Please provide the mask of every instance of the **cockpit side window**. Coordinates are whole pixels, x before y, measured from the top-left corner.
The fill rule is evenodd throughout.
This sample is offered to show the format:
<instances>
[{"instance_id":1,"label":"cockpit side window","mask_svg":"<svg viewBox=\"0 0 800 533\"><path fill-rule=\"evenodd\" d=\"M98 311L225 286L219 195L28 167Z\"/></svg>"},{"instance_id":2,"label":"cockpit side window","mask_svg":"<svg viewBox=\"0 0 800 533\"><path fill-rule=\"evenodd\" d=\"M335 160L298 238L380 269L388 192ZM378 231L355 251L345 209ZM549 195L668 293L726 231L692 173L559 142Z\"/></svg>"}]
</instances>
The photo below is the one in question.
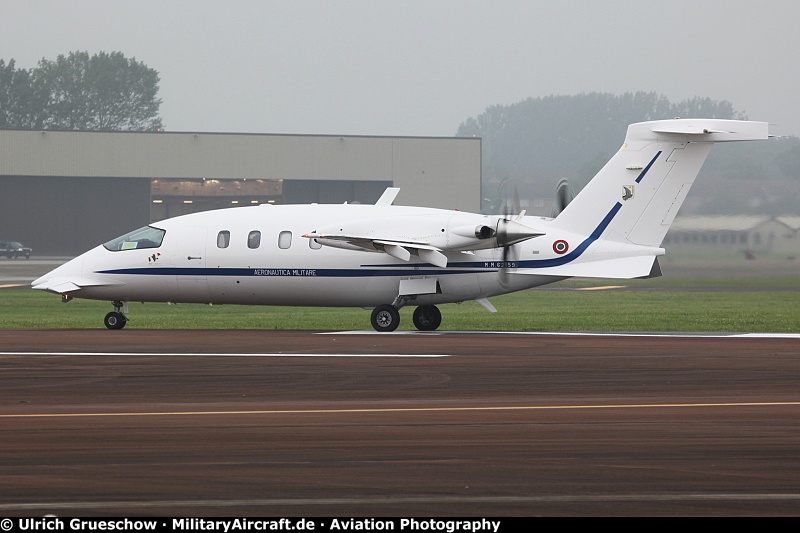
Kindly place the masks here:
<instances>
[{"instance_id":1,"label":"cockpit side window","mask_svg":"<svg viewBox=\"0 0 800 533\"><path fill-rule=\"evenodd\" d=\"M103 246L110 251L120 251L127 250L156 248L160 247L163 241L166 231L161 229L150 226L146 226L107 242Z\"/></svg>"}]
</instances>

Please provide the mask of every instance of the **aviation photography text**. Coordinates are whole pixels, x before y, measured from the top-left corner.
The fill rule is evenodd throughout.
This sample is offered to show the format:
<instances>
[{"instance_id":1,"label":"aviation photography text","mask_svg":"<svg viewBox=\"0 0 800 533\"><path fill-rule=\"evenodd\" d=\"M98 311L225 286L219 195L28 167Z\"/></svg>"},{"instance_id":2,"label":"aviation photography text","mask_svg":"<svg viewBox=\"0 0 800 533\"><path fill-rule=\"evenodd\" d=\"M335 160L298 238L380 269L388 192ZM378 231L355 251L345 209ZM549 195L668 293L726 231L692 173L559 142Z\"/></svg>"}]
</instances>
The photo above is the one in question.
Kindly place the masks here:
<instances>
[{"instance_id":1,"label":"aviation photography text","mask_svg":"<svg viewBox=\"0 0 800 533\"><path fill-rule=\"evenodd\" d=\"M25 531L70 531L74 532L111 531L137 532L142 531L199 531L221 533L229 533L243 531L263 532L274 531L316 532L359 531L396 531L441 533L482 532L498 533L504 520L481 518L464 519L414 518L317 518L313 519L299 518L260 519L248 518L211 519L207 518L142 518L138 519L120 518L109 519L97 518L69 518L46 517L42 518L7 518L0 520L0 532L13 533Z\"/></svg>"}]
</instances>

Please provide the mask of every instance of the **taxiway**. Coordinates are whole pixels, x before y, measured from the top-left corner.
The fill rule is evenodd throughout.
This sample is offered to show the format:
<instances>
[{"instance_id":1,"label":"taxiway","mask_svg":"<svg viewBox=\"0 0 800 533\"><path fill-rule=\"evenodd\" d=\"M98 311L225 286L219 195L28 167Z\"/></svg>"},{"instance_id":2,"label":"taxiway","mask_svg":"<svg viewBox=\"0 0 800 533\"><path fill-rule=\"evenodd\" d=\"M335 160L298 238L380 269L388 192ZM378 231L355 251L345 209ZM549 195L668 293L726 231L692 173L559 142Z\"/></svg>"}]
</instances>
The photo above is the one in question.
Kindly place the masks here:
<instances>
[{"instance_id":1,"label":"taxiway","mask_svg":"<svg viewBox=\"0 0 800 533\"><path fill-rule=\"evenodd\" d=\"M383 335L285 331L109 331L99 330L0 330L0 515L131 516L622 516L796 515L800 506L800 343L798 337L628 336L452 333Z\"/></svg>"}]
</instances>

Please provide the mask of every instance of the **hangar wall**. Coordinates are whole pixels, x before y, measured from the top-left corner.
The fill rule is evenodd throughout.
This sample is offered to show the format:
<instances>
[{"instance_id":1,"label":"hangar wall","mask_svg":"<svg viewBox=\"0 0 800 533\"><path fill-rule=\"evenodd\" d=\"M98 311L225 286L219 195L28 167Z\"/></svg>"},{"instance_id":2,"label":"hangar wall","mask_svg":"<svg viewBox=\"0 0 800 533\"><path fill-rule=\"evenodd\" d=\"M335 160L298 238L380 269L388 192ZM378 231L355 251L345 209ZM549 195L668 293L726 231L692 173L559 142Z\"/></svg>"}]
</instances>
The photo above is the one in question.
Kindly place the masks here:
<instances>
[{"instance_id":1,"label":"hangar wall","mask_svg":"<svg viewBox=\"0 0 800 533\"><path fill-rule=\"evenodd\" d=\"M125 179L113 180L95 177L51 177L29 176L22 177L0 176L0 198L3 204L0 210L0 239L15 240L33 248L34 255L73 255L92 248L112 238L149 223L150 209L149 195L150 187L149 180L139 179Z\"/></svg>"},{"instance_id":2,"label":"hangar wall","mask_svg":"<svg viewBox=\"0 0 800 533\"><path fill-rule=\"evenodd\" d=\"M281 182L283 193L276 203L339 203L343 201L374 201L388 184L402 188L395 203L475 211L480 209L481 141L475 138L389 137L171 132L101 132L0 130L0 238L18 240L34 248L34 253L75 254L151 221L151 182L157 180L271 180Z\"/></svg>"}]
</instances>

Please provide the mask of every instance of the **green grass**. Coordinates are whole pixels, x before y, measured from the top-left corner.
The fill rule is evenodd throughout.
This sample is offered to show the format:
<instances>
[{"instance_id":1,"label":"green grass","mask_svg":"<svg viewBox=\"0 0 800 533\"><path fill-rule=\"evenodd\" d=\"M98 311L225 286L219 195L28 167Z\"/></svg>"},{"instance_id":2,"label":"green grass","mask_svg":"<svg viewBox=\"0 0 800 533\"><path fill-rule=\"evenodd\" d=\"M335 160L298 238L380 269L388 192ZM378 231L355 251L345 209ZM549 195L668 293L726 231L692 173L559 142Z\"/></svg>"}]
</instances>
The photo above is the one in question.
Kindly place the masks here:
<instances>
[{"instance_id":1,"label":"green grass","mask_svg":"<svg viewBox=\"0 0 800 533\"><path fill-rule=\"evenodd\" d=\"M682 289L671 289L671 283L624 283L628 286L638 285L639 290L602 290L584 291L571 289L612 285L618 283L571 281L552 286L562 290L538 289L491 298L499 313L491 314L474 302L442 305L443 321L440 330L537 331L597 331L800 332L800 279L772 279L761 282L745 291L721 291L707 281L695 284L683 279ZM128 328L145 329L266 329L355 330L369 329L369 311L363 309L247 306L230 305L218 306L188 304L130 303ZM63 305L55 295L25 289L0 291L0 328L82 328L103 329L102 318L111 308L110 302L76 300ZM411 321L412 305L401 309L401 329L414 329ZM719 287L737 287L736 281L724 280Z\"/></svg>"}]
</instances>

